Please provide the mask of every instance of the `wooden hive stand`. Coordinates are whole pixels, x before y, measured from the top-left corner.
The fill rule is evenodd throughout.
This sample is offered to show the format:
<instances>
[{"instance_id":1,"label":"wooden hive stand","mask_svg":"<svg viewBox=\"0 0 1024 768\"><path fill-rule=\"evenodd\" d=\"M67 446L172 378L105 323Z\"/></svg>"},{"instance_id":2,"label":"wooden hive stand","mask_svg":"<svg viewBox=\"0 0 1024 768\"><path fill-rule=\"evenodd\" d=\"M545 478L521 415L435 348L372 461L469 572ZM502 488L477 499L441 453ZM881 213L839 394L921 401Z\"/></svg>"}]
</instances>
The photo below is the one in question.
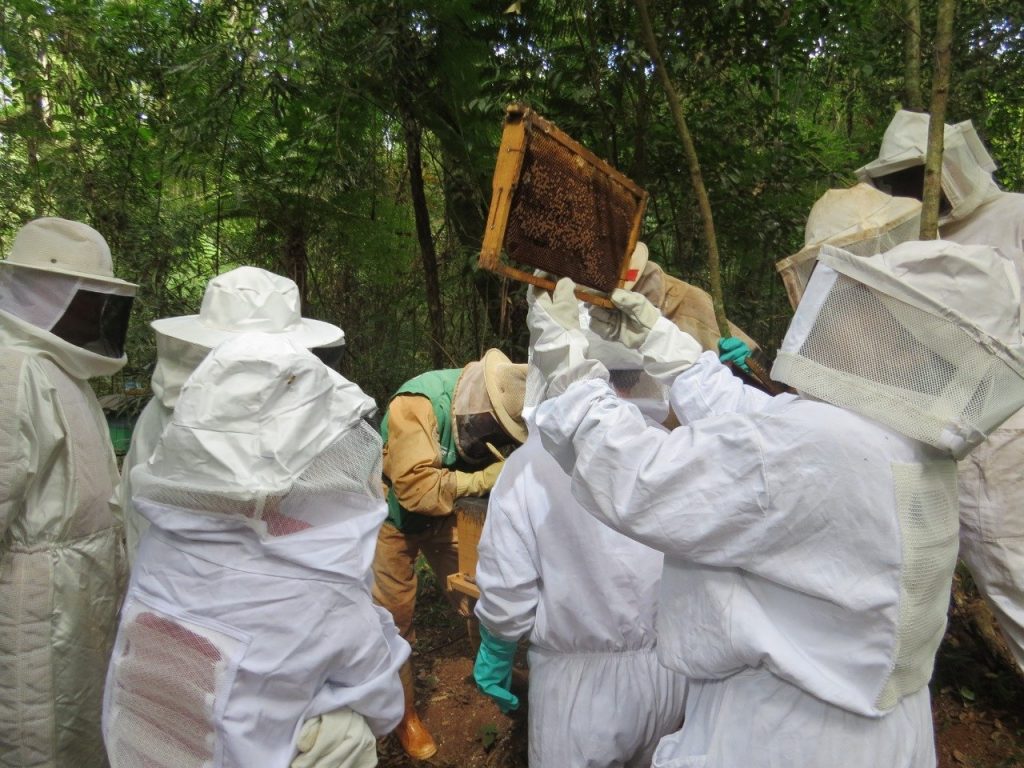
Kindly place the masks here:
<instances>
[{"instance_id":1,"label":"wooden hive stand","mask_svg":"<svg viewBox=\"0 0 1024 768\"><path fill-rule=\"evenodd\" d=\"M458 539L458 563L459 571L450 575L447 580L447 590L465 594L475 599L480 598L480 592L475 582L475 576L477 561L477 550L486 517L487 498L464 497L456 500L454 510Z\"/></svg>"}]
</instances>

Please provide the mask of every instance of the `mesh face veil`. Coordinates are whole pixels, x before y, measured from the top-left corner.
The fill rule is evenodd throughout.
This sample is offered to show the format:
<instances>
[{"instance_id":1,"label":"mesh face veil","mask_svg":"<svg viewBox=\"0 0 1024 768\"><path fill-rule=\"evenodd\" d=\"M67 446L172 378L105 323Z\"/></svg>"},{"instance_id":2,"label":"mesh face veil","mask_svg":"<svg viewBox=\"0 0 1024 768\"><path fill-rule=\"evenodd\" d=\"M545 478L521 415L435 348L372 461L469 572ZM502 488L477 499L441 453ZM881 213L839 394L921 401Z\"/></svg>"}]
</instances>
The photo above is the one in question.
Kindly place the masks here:
<instances>
[{"instance_id":1,"label":"mesh face veil","mask_svg":"<svg viewBox=\"0 0 1024 768\"><path fill-rule=\"evenodd\" d=\"M785 337L771 376L817 398L874 419L903 434L946 451L959 459L985 439L989 432L1024 405L1024 357L1021 346L1019 285L1012 266L991 249L935 241L906 243L884 254L864 259L827 245ZM986 297L995 310L982 317L978 306L956 306L965 292Z\"/></svg>"},{"instance_id":2,"label":"mesh face veil","mask_svg":"<svg viewBox=\"0 0 1024 768\"><path fill-rule=\"evenodd\" d=\"M487 442L498 448L506 448L516 443L502 427L487 392L484 379L484 364L478 361L466 365L456 385L452 401L452 411L456 440L456 447L462 459L474 463L491 462L495 458L488 448Z\"/></svg>"},{"instance_id":3,"label":"mesh face veil","mask_svg":"<svg viewBox=\"0 0 1024 768\"><path fill-rule=\"evenodd\" d=\"M382 446L379 434L365 420L354 424L310 463L284 492L252 490L217 490L195 486L176 480L169 480L141 465L133 471L132 480L136 499L204 516L223 516L239 518L263 538L276 538L301 532L314 527L336 523L343 519L347 509L359 509L355 499L382 501L383 497L380 482L382 459Z\"/></svg>"},{"instance_id":4,"label":"mesh face veil","mask_svg":"<svg viewBox=\"0 0 1024 768\"><path fill-rule=\"evenodd\" d=\"M115 359L122 358L136 286L40 270L0 267L0 308L74 345L93 353Z\"/></svg>"}]
</instances>

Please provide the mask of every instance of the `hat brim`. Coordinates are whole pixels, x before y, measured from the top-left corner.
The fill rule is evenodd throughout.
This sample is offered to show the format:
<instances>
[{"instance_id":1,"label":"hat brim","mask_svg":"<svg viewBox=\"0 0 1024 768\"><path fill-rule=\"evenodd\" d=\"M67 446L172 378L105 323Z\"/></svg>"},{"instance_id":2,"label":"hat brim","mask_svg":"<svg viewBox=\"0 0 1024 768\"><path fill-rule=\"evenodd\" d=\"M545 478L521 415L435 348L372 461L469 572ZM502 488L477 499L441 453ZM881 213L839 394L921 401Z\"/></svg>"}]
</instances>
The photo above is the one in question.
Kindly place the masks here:
<instances>
[{"instance_id":1,"label":"hat brim","mask_svg":"<svg viewBox=\"0 0 1024 768\"><path fill-rule=\"evenodd\" d=\"M258 332L267 332L259 328L230 330L213 328L203 323L196 314L154 320L149 324L157 332L193 344L212 349L228 339L236 338L241 334L251 331ZM320 347L335 346L344 341L344 332L335 325L313 319L303 318L298 325L286 331L273 334L294 341L297 345L310 349Z\"/></svg>"},{"instance_id":2,"label":"hat brim","mask_svg":"<svg viewBox=\"0 0 1024 768\"><path fill-rule=\"evenodd\" d=\"M51 267L43 265L32 265L6 259L0 261L0 265L14 267L36 271L72 276L110 285L127 288L138 289L138 285L115 277L111 277L56 267Z\"/></svg>"},{"instance_id":3,"label":"hat brim","mask_svg":"<svg viewBox=\"0 0 1024 768\"><path fill-rule=\"evenodd\" d=\"M522 419L517 420L505 409L503 394L498 385L497 367L504 365L514 365L506 355L496 348L492 348L487 351L481 361L484 367L484 383L493 411L501 426L507 434L521 444L525 442L527 435L526 423Z\"/></svg>"},{"instance_id":4,"label":"hat brim","mask_svg":"<svg viewBox=\"0 0 1024 768\"><path fill-rule=\"evenodd\" d=\"M856 174L860 179L881 177L907 168L924 165L924 158L915 150L908 150L895 156L883 159L879 158L857 169Z\"/></svg>"}]
</instances>

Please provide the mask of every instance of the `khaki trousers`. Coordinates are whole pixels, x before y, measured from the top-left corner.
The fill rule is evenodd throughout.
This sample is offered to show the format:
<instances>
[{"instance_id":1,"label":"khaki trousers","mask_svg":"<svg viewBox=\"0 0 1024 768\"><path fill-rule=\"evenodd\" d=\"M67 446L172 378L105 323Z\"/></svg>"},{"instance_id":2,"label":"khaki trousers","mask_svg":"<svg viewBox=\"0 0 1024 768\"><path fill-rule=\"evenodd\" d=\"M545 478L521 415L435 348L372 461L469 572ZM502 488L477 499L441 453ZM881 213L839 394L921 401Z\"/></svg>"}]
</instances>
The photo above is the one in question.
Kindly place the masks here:
<instances>
[{"instance_id":1,"label":"khaki trousers","mask_svg":"<svg viewBox=\"0 0 1024 768\"><path fill-rule=\"evenodd\" d=\"M473 601L468 596L447 590L447 577L458 571L458 540L455 514L435 518L424 531L416 533L404 533L388 522L384 523L379 531L373 565L374 581L372 593L375 601L390 612L402 637L412 644L416 640L413 624L417 587L415 564L417 556L422 553L437 579L439 587L457 613L466 619L473 616Z\"/></svg>"}]
</instances>

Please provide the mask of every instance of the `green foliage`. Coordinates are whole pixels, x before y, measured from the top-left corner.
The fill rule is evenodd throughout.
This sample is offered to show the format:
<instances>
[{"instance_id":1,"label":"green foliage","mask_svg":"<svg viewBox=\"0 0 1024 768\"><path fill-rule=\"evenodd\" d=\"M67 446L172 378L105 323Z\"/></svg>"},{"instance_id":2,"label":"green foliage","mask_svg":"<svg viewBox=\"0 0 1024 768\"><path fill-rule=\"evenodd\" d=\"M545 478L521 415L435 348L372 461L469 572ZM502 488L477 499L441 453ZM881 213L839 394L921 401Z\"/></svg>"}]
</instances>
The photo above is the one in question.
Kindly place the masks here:
<instances>
[{"instance_id":1,"label":"green foliage","mask_svg":"<svg viewBox=\"0 0 1024 768\"><path fill-rule=\"evenodd\" d=\"M512 100L525 101L649 190L651 199L642 235L669 271L706 287L703 236L682 154L663 96L641 45L632 3L529 1L512 14L489 2L268 0L243 5L227 0L10 0L0 12L0 246L33 215L60 215L89 221L108 237L121 275L141 283L129 345L132 377L145 377L155 356L149 320L197 310L208 277L238 264L254 264L289 275L300 284L307 314L341 324L349 338L345 371L382 402L402 380L430 366L433 348L403 146L408 120L423 132L425 191L441 278L445 359L458 366L495 344L520 357L525 351L522 290L475 269L504 107ZM852 183L852 170L872 157L902 92L903 26L898 3L853 0L659 0L651 6L660 43L673 80L684 96L717 223L729 316L771 349L779 342L790 313L773 262L799 249L806 212L825 188ZM949 119L974 119L1000 165L999 180L1009 188L1024 189L1024 21L1019 10L985 0L961 0ZM923 4L924 51L929 51L935 12Z\"/></svg>"}]
</instances>

